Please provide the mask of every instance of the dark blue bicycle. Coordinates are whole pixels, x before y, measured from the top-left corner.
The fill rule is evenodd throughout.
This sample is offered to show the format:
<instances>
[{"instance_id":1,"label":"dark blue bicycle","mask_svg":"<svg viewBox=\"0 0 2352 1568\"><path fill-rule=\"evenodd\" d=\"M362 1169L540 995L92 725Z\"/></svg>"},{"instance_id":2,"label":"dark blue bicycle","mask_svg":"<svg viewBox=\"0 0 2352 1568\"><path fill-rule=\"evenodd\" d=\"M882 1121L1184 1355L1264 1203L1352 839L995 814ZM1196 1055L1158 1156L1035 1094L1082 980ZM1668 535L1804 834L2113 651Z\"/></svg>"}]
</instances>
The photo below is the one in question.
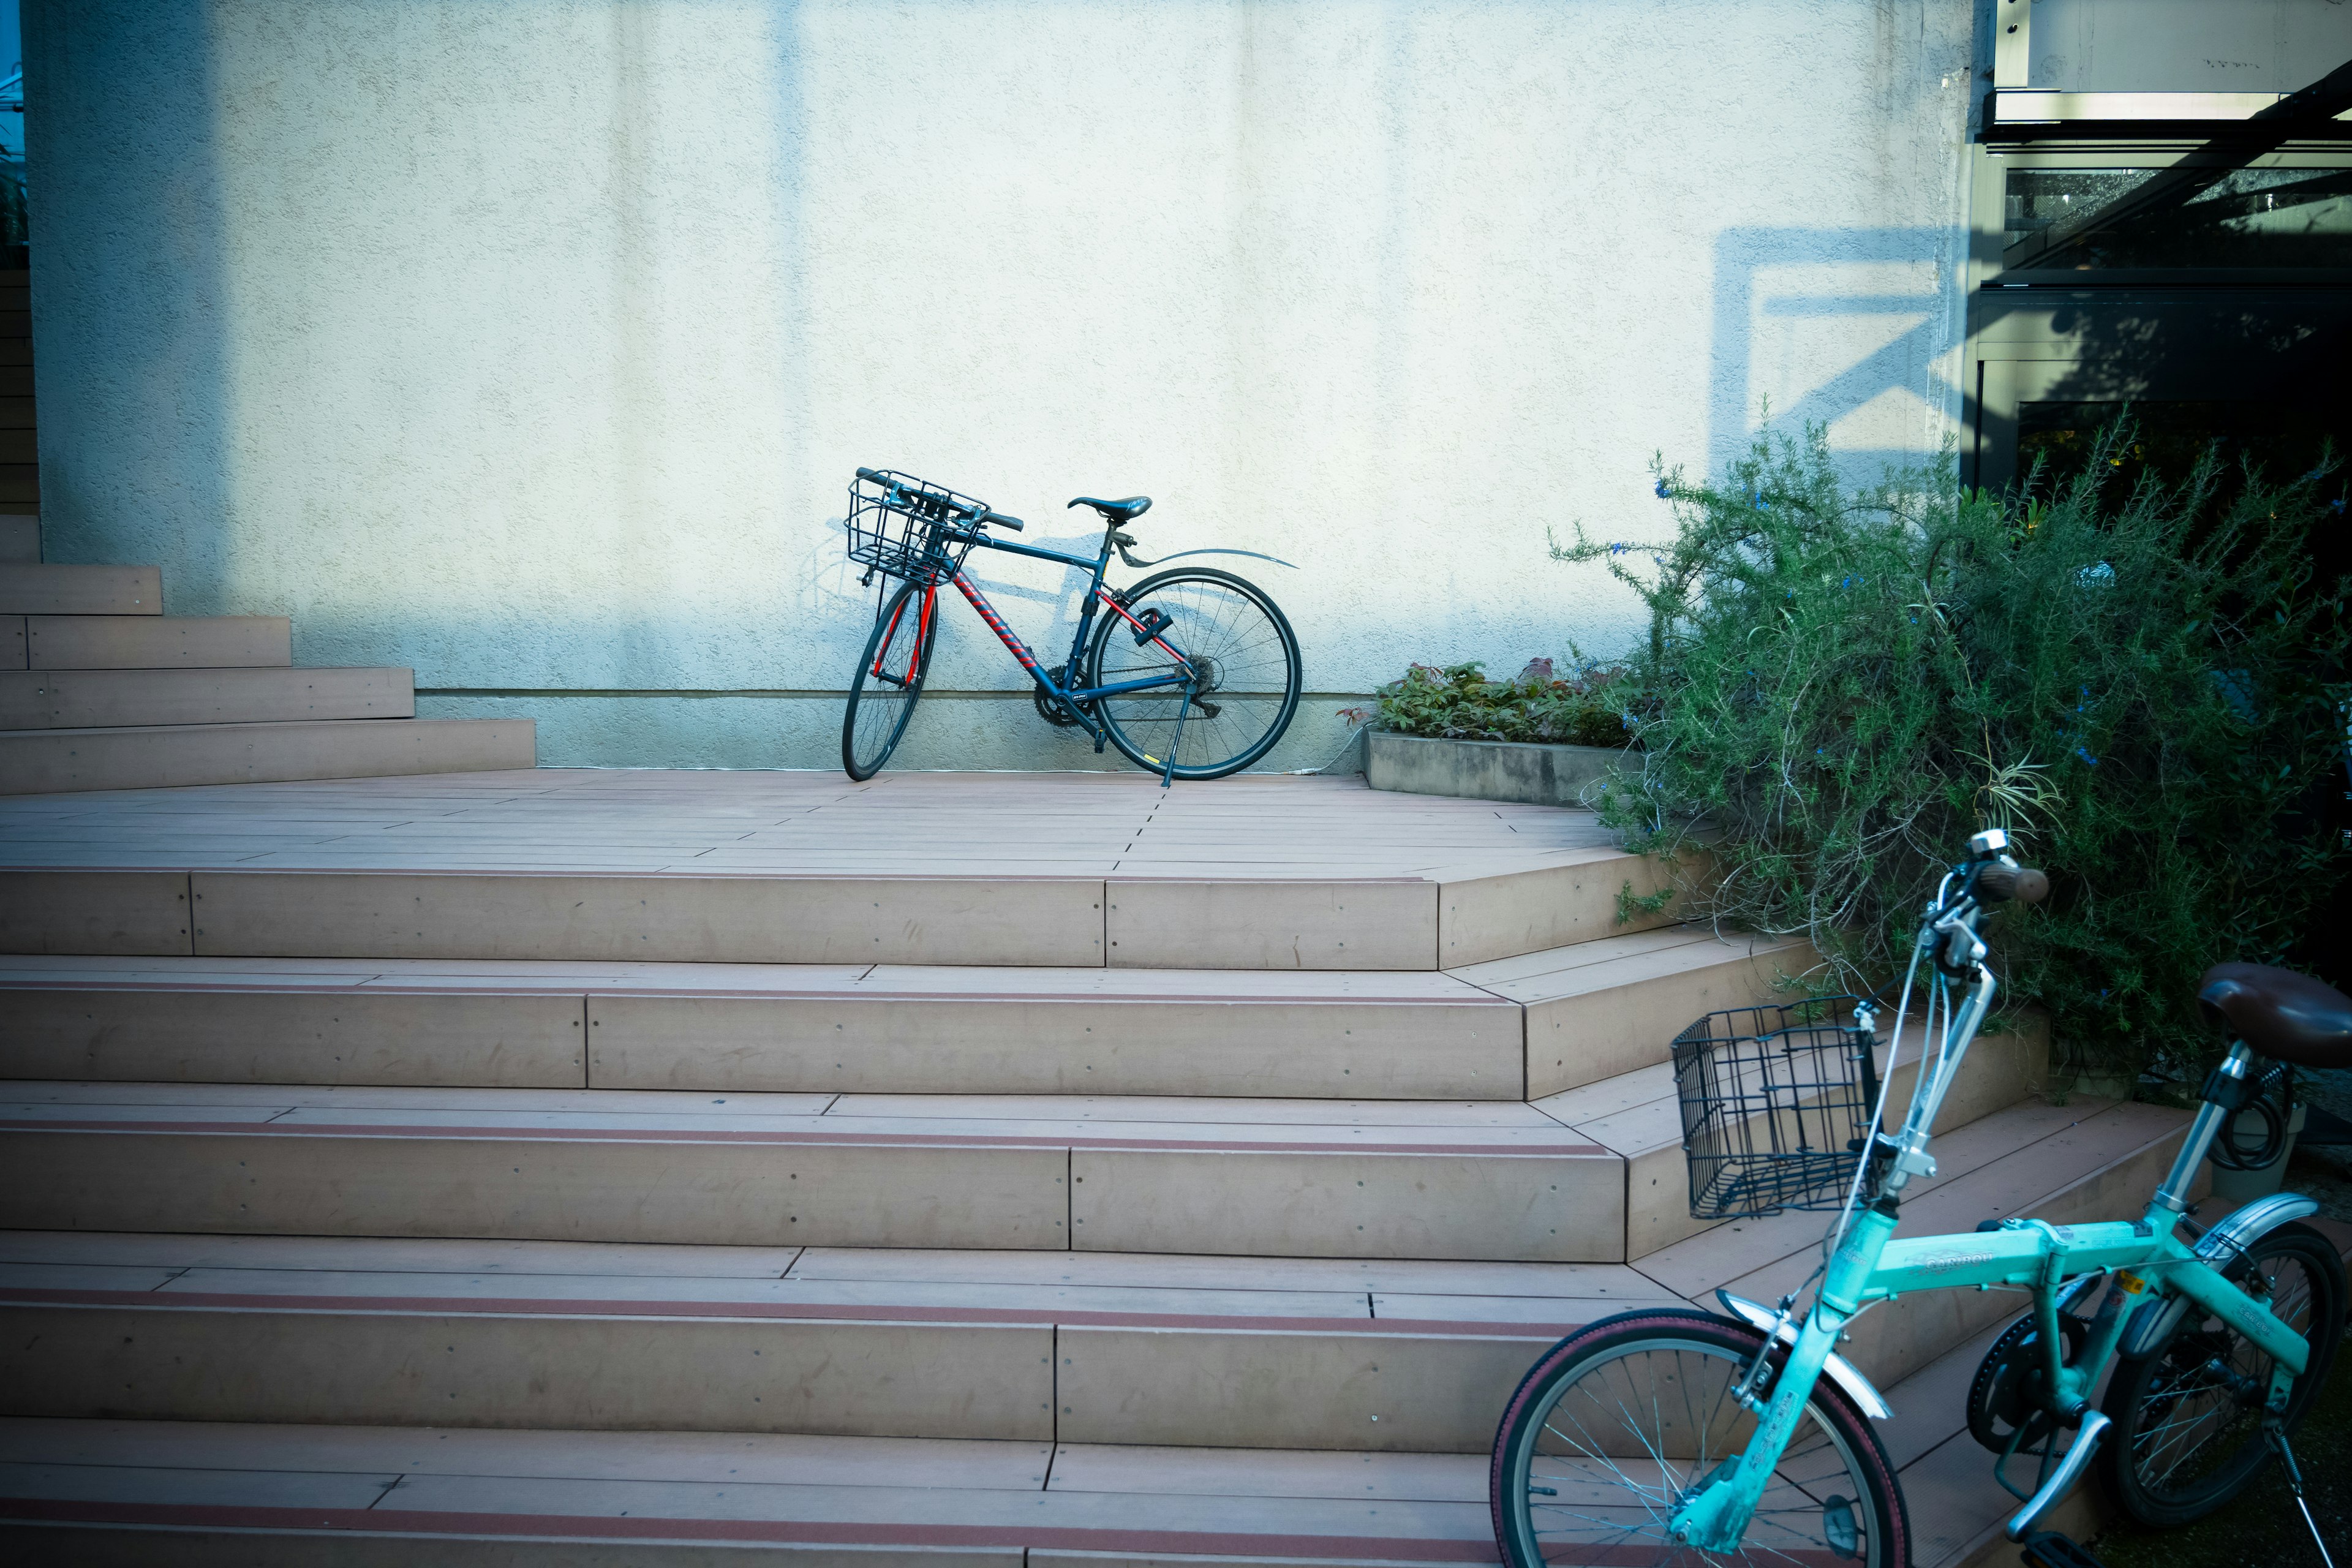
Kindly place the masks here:
<instances>
[{"instance_id":1,"label":"dark blue bicycle","mask_svg":"<svg viewBox=\"0 0 2352 1568\"><path fill-rule=\"evenodd\" d=\"M1295 713L1302 686L1301 655L1286 616L1264 592L1237 575L1213 568L1187 567L1160 572L1127 589L1111 589L1103 580L1114 549L1131 568L1155 566L1130 554L1134 538L1123 531L1151 505L1149 497L1070 501L1094 509L1106 522L1102 546L1092 557L988 537L990 525L1022 531L1024 523L975 500L899 472L860 468L849 492L848 557L898 584L883 594L873 631L850 685L843 731L843 763L851 779L863 781L882 769L903 734L923 689L937 633L939 586L952 583L1033 679L1035 708L1051 724L1086 729L1099 753L1107 742L1169 782L1228 775L1262 758L1284 734ZM964 558L974 546L1063 563L1092 574L1067 656L1049 669L1011 629L963 572ZM1196 551L1185 554L1226 553L1274 559L1245 551Z\"/></svg>"}]
</instances>

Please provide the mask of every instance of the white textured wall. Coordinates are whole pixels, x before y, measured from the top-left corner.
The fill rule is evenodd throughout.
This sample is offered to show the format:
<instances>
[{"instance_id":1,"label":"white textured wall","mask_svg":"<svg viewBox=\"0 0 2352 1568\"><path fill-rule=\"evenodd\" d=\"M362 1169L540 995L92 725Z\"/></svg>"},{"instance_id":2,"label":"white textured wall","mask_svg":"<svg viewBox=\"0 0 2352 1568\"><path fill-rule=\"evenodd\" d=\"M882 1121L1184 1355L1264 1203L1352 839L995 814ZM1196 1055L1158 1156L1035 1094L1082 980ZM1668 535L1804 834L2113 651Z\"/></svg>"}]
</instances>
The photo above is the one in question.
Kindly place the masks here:
<instances>
[{"instance_id":1,"label":"white textured wall","mask_svg":"<svg viewBox=\"0 0 2352 1568\"><path fill-rule=\"evenodd\" d=\"M1069 495L1151 493L1144 553L1223 543L1284 555L1304 572L1244 563L1292 612L1314 693L1364 692L1406 663L1622 647L1633 605L1598 573L1549 563L1544 530L1580 518L1609 537L1647 538L1665 522L1644 470L1653 450L1702 468L1741 441L1763 396L1787 417L1822 417L1859 464L1934 450L1953 415L1970 0L1565 0L1454 4L1169 0L26 0L40 437L52 559L162 562L172 613L289 612L300 663L412 664L428 689L427 711L535 713L547 762L832 766L838 701L845 682L867 613L838 555L843 485L861 462L930 475L1066 537ZM927 702L902 755L915 765L1088 765L1092 761L1010 701ZM1012 689L1018 671L958 605L934 687ZM1059 605L1053 574L1008 563L999 603L1024 631L1041 632ZM1314 700L1276 765L1319 763L1342 733Z\"/></svg>"}]
</instances>

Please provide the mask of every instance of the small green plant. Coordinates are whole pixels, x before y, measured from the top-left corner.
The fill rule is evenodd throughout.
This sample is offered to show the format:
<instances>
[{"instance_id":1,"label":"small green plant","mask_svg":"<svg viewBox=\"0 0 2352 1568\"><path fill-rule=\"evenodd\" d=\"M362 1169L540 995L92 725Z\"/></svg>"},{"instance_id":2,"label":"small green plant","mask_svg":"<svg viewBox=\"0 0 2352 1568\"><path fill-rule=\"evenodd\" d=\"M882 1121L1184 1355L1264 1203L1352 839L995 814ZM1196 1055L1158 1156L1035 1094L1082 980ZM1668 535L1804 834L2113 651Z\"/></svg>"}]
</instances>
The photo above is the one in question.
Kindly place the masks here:
<instances>
[{"instance_id":1,"label":"small green plant","mask_svg":"<svg viewBox=\"0 0 2352 1568\"><path fill-rule=\"evenodd\" d=\"M1559 673L1551 658L1538 658L1509 680L1490 680L1476 661L1441 668L1414 663L1403 677L1379 689L1373 708L1342 710L1343 716L1358 722L1371 720L1379 729L1420 737L1624 747L1638 719L1629 708L1632 689L1620 668L1576 658L1566 675Z\"/></svg>"},{"instance_id":2,"label":"small green plant","mask_svg":"<svg viewBox=\"0 0 2352 1568\"><path fill-rule=\"evenodd\" d=\"M1817 990L1875 989L1903 970L1918 910L1969 832L2003 826L2053 879L2048 905L2008 916L1997 929L2008 997L2045 1005L2075 1069L2134 1072L2158 1059L2187 1070L2211 1044L2190 1005L2197 974L2227 958L2278 962L2347 865L2316 809L2332 773L2341 781L2347 632L2339 586L2313 581L2306 541L2345 504L2329 466L2287 480L2222 475L2210 456L2180 483L2143 472L2127 490L2109 480L2128 432L2114 428L2081 478L2005 499L1959 486L1949 461L1860 489L1842 484L1820 431L1764 437L1714 486L1658 466L1656 491L1674 507L1675 536L1658 546L1595 542L1580 529L1558 559L1601 562L1645 599L1650 629L1629 676L1648 696L1640 731L1647 766L1609 785L1602 813L1637 847L1673 847L1705 824L1717 880L1693 889L1685 910L1756 931L1807 935L1825 963L1807 979Z\"/></svg>"}]
</instances>

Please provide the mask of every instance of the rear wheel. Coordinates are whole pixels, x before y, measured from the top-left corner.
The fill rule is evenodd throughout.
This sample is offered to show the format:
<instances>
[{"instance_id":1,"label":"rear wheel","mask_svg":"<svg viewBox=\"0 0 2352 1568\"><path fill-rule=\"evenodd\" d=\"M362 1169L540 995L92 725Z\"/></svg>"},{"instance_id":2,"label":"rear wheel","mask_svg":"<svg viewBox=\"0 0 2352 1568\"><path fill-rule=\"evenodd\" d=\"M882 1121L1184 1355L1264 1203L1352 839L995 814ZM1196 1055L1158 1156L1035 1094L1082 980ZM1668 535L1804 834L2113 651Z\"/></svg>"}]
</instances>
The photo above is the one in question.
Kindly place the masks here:
<instances>
[{"instance_id":1,"label":"rear wheel","mask_svg":"<svg viewBox=\"0 0 2352 1568\"><path fill-rule=\"evenodd\" d=\"M1097 687L1160 676L1189 676L1192 685L1155 688L1099 699L1095 706L1113 744L1132 761L1154 772L1166 772L1172 754L1174 778L1212 779L1238 771L1263 757L1285 733L1297 706L1303 678L1297 642L1284 615L1261 590L1236 575L1214 569L1185 567L1153 575L1123 594L1128 617L1106 613L1089 648L1085 685ZM1157 629L1147 636L1137 623Z\"/></svg>"},{"instance_id":2,"label":"rear wheel","mask_svg":"<svg viewBox=\"0 0 2352 1568\"><path fill-rule=\"evenodd\" d=\"M2168 1528L2200 1519L2239 1494L2271 1457L2262 1421L2273 1359L2228 1323L2191 1303L2172 1330L2145 1357L2119 1363L2102 1406L2114 1425L2097 1458L2108 1491L2126 1513L2142 1524ZM2346 1272L2332 1244L2308 1226L2287 1224L2253 1241L2224 1275L2305 1339L2311 1349L2306 1371L2292 1384L2284 1419L2291 1432L2324 1384L2342 1334L2347 1307Z\"/></svg>"},{"instance_id":3,"label":"rear wheel","mask_svg":"<svg viewBox=\"0 0 2352 1568\"><path fill-rule=\"evenodd\" d=\"M936 591L908 582L886 601L852 680L844 719L842 752L844 768L852 780L864 781L880 770L900 739L920 695L937 631Z\"/></svg>"},{"instance_id":4,"label":"rear wheel","mask_svg":"<svg viewBox=\"0 0 2352 1568\"><path fill-rule=\"evenodd\" d=\"M1819 1384L1764 1492L1738 1553L1706 1553L1670 1541L1665 1528L1674 1512L1743 1454L1759 1424L1732 1393L1765 1341L1759 1331L1703 1312L1650 1309L1603 1320L1559 1342L1527 1375L1504 1415L1494 1450L1489 1488L1498 1547L1508 1568L1578 1563L1693 1568L1732 1563L1850 1563L1874 1568L1907 1568L1907 1524L1893 1468L1862 1415L1831 1384Z\"/></svg>"}]
</instances>

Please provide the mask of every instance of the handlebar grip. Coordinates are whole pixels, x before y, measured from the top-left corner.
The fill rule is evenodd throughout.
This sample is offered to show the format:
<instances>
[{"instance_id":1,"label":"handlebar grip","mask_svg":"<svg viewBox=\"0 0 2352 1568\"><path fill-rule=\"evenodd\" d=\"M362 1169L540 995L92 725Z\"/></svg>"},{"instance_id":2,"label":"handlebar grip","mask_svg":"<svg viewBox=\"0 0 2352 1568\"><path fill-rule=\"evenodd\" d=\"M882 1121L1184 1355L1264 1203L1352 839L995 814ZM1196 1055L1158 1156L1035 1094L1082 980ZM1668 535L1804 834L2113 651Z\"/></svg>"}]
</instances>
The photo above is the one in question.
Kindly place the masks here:
<instances>
[{"instance_id":1,"label":"handlebar grip","mask_svg":"<svg viewBox=\"0 0 2352 1568\"><path fill-rule=\"evenodd\" d=\"M1989 904L2009 901L2030 904L2041 902L2051 889L2047 874L2036 868L2026 868L2014 870L2003 866L1992 865L1979 870L1974 887L1980 901Z\"/></svg>"},{"instance_id":2,"label":"handlebar grip","mask_svg":"<svg viewBox=\"0 0 2352 1568\"><path fill-rule=\"evenodd\" d=\"M1017 532L1024 531L1024 525L1022 520L1003 514L987 510L975 521L982 523L993 523L1004 526Z\"/></svg>"},{"instance_id":3,"label":"handlebar grip","mask_svg":"<svg viewBox=\"0 0 2352 1568\"><path fill-rule=\"evenodd\" d=\"M877 470L860 466L856 471L857 478L864 480L882 482L887 481L887 476Z\"/></svg>"}]
</instances>

